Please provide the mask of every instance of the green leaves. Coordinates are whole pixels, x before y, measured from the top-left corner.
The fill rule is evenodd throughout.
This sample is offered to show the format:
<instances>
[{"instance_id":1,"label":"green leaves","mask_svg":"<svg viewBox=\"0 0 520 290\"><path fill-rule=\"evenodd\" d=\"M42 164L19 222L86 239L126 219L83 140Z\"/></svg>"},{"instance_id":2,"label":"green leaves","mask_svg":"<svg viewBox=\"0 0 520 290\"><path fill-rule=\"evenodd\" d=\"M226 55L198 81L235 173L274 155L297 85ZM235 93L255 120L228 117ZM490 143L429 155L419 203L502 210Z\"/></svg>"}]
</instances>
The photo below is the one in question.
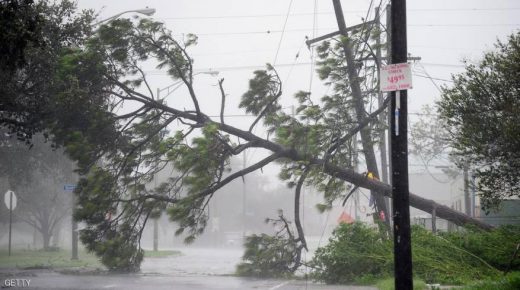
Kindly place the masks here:
<instances>
[{"instance_id":1,"label":"green leaves","mask_svg":"<svg viewBox=\"0 0 520 290\"><path fill-rule=\"evenodd\" d=\"M271 114L281 109L281 108L277 101L278 98L281 94L281 82L276 72L271 65L267 64L267 70L258 70L254 72L254 77L249 82L249 89L242 97L239 107L241 108L245 108L246 112L258 115L269 105L268 114Z\"/></svg>"},{"instance_id":2,"label":"green leaves","mask_svg":"<svg viewBox=\"0 0 520 290\"><path fill-rule=\"evenodd\" d=\"M254 235L246 237L246 240L244 245L246 249L242 258L243 262L238 265L236 271L238 275L256 277L288 277L295 271L290 269L294 263L295 249L296 251L293 241L285 237L275 236L271 236L264 234L259 235Z\"/></svg>"},{"instance_id":3,"label":"green leaves","mask_svg":"<svg viewBox=\"0 0 520 290\"><path fill-rule=\"evenodd\" d=\"M491 233L476 232L435 235L423 228L417 226L412 228L412 247L414 275L428 283L459 284L483 278L495 278L499 275L498 271L486 262L496 258L490 256L482 255L483 252L502 252L505 248L498 244L491 244L488 236L499 236L502 229ZM358 222L351 224L340 224L335 230L332 237L327 245L317 250L311 264L315 270L312 274L313 278L328 283L344 283L348 284L364 280L380 279L391 275L393 271L393 246L391 240L382 239L378 229ZM510 254L515 244L511 238L508 245ZM479 239L487 240L486 243L478 243Z\"/></svg>"},{"instance_id":4,"label":"green leaves","mask_svg":"<svg viewBox=\"0 0 520 290\"><path fill-rule=\"evenodd\" d=\"M460 166L469 166L475 168L479 192L482 198L482 202L487 210L496 207L501 199L519 196L520 188L520 180L515 172L520 171L520 102L518 96L520 89L520 32L510 36L507 43L497 42L496 51L484 54L483 60L478 64L466 64L466 72L453 77L454 83L452 87L444 87L442 97L438 104L441 117L447 124L452 141L450 143L455 149L454 155L462 160Z\"/></svg>"}]
</instances>

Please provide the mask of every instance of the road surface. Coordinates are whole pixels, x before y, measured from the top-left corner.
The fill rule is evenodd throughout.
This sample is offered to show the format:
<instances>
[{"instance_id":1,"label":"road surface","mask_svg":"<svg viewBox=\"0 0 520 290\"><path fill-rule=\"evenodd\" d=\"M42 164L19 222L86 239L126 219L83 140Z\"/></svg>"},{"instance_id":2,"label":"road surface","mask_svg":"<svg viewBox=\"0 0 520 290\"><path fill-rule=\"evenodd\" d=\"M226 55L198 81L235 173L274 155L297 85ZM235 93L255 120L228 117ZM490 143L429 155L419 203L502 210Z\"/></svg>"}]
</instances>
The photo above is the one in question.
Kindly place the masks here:
<instances>
[{"instance_id":1,"label":"road surface","mask_svg":"<svg viewBox=\"0 0 520 290\"><path fill-rule=\"evenodd\" d=\"M127 290L154 289L170 289L181 290L206 289L210 290L215 289L294 290L300 289L313 290L371 290L377 288L354 286L335 286L319 284L304 280L286 280L246 278L231 276L243 251L239 249L207 249L188 248L180 250L183 254L179 256L156 258L146 258L142 265L141 273L129 274L65 274L50 270L10 270L6 269L0 270L0 285L4 287L13 281L9 279L18 279L17 286L13 289L80 289L84 290L97 289L123 289Z\"/></svg>"}]
</instances>

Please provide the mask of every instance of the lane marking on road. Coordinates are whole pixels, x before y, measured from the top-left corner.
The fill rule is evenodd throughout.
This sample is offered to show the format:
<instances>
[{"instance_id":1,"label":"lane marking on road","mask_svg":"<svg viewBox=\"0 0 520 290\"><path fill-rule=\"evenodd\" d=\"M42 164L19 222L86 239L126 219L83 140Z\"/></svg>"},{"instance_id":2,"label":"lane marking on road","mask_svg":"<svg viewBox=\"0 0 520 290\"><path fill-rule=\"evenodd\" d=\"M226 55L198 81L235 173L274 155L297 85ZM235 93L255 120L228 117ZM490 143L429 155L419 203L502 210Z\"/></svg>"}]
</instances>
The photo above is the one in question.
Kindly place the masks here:
<instances>
[{"instance_id":1,"label":"lane marking on road","mask_svg":"<svg viewBox=\"0 0 520 290\"><path fill-rule=\"evenodd\" d=\"M113 285L107 285L102 288L114 288L118 285L114 284L111 284Z\"/></svg>"},{"instance_id":2,"label":"lane marking on road","mask_svg":"<svg viewBox=\"0 0 520 290\"><path fill-rule=\"evenodd\" d=\"M269 288L269 290L273 290L278 289L288 284L289 284L289 282L286 282L282 283L271 288Z\"/></svg>"}]
</instances>

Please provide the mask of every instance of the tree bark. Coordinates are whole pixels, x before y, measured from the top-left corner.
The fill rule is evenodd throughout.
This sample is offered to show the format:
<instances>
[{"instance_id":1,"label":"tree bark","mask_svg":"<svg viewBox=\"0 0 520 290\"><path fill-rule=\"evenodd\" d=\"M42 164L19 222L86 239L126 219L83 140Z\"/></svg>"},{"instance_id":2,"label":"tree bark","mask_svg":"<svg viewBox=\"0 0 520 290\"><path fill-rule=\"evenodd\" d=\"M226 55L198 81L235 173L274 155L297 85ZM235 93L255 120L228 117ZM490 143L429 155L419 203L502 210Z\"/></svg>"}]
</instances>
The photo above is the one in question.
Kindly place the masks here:
<instances>
[{"instance_id":1,"label":"tree bark","mask_svg":"<svg viewBox=\"0 0 520 290\"><path fill-rule=\"evenodd\" d=\"M51 235L47 230L46 232L45 230L41 232L43 241L43 248L46 252L47 251L50 249L50 243Z\"/></svg>"}]
</instances>

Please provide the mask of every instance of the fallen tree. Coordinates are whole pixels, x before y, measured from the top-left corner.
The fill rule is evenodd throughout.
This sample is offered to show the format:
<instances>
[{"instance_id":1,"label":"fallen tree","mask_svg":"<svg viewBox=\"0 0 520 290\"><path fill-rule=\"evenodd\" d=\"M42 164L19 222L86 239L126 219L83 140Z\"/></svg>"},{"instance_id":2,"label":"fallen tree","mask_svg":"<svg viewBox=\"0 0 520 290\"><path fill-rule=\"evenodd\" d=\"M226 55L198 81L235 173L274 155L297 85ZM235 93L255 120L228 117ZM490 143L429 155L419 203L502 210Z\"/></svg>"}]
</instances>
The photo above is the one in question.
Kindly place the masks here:
<instances>
[{"instance_id":1,"label":"fallen tree","mask_svg":"<svg viewBox=\"0 0 520 290\"><path fill-rule=\"evenodd\" d=\"M196 37L190 34L182 41L176 41L162 24L144 18L137 23L126 20L114 20L109 25L100 27L98 33L83 47L63 52L60 74L64 76L62 86L70 96L84 99L92 117L82 124L82 129L71 133L60 128L58 123L54 129L56 139L65 144L67 152L78 162L79 170L85 177L79 182L76 191L79 200L75 213L75 219L85 222L86 227L81 233L81 238L88 248L110 263L112 269L138 270L142 255L139 242L144 227L150 217L156 217L165 211L181 227L176 234L185 234L187 243L204 231L208 218L207 208L212 196L221 188L238 179L273 162L280 163L280 178L299 192L303 185L312 186L322 193L326 201L324 208L330 208L333 201L344 198L353 185L371 190L376 197L391 196L391 186L354 171L356 143L352 137L375 122L388 102L361 119L356 118L350 103L350 89L339 80L334 95L323 97L317 105L308 92L300 92L295 96L299 103L297 111L302 117L285 114L278 102L282 92L282 84L275 69L269 65L265 70L255 71L247 92L242 96L240 107L256 117L247 131L228 124L225 119L226 97L222 79L217 83L221 94L220 113L216 121L202 110L201 101L194 88L193 61L186 50L196 43ZM154 95L141 64L151 59L157 60L159 69L164 69L172 78L184 84L192 107L187 109L168 104L170 100ZM485 229L492 227L457 211L410 193L410 205L462 226L469 224ZM230 167L230 158L253 148L265 149L271 155L247 167L237 170ZM170 178L155 187L150 186L153 176L167 166L174 168ZM301 227L296 223L295 248L301 250L306 244ZM320 51L325 62L336 62L335 67L339 69L345 60L327 58L326 53L334 53L326 47ZM269 135L265 138L252 133L255 126L262 123ZM90 101L92 95L104 101L105 105L99 113ZM131 104L133 111L119 115L116 110L123 104ZM173 128L177 129L172 135L168 132ZM112 261L107 256L118 257Z\"/></svg>"}]
</instances>

